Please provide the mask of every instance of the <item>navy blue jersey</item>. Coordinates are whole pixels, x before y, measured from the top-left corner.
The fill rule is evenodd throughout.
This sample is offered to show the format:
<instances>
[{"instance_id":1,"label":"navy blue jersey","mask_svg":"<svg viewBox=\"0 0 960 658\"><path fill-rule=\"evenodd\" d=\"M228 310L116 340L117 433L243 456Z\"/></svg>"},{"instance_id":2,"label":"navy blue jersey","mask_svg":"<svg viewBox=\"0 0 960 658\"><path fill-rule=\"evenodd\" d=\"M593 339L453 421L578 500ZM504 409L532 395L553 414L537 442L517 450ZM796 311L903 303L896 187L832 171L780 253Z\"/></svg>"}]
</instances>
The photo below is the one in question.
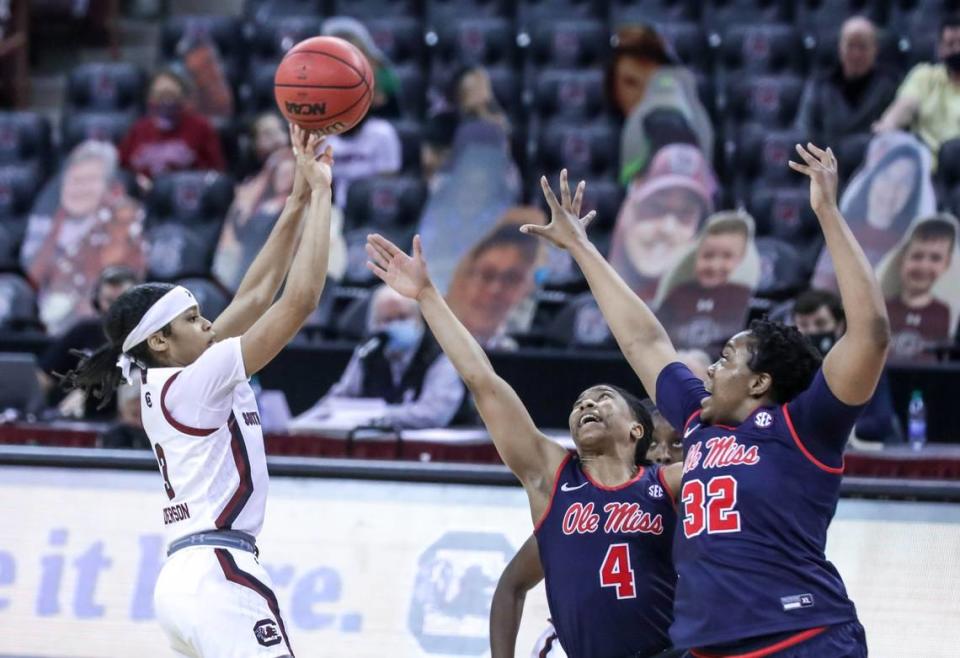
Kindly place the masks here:
<instances>
[{"instance_id":1,"label":"navy blue jersey","mask_svg":"<svg viewBox=\"0 0 960 658\"><path fill-rule=\"evenodd\" d=\"M570 658L622 658L651 655L668 647L676 575L671 560L671 548L676 517L671 494L662 480L660 466L641 467L633 479L615 488L609 488L593 481L584 470L578 457L570 454L558 469L550 505L535 528L551 615L560 643Z\"/></svg>"},{"instance_id":2,"label":"navy blue jersey","mask_svg":"<svg viewBox=\"0 0 960 658\"><path fill-rule=\"evenodd\" d=\"M786 405L756 408L738 427L702 424L699 414L701 400L708 395L701 382L683 364L672 363L660 373L657 384L657 406L668 421L683 433L685 459L678 505L674 560L678 575L671 639L678 648L703 648L763 636L856 620L856 610L835 567L824 557L826 534L838 502L843 460L843 446L862 408L845 405L832 394L820 370L809 388Z\"/></svg>"}]
</instances>

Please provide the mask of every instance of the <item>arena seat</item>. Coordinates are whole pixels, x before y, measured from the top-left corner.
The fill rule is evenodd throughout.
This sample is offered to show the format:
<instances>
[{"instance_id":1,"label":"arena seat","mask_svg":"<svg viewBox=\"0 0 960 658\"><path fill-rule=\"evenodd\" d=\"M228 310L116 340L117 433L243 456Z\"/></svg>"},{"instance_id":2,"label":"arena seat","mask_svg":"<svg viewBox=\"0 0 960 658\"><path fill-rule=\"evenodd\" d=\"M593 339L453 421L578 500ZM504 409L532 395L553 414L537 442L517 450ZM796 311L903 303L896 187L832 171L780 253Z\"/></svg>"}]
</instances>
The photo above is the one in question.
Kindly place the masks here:
<instances>
[{"instance_id":1,"label":"arena seat","mask_svg":"<svg viewBox=\"0 0 960 658\"><path fill-rule=\"evenodd\" d=\"M483 17L479 18L461 18L438 29L437 36L438 41L432 58L435 63L494 66L514 63L514 58L516 45L513 27L508 19L497 17Z\"/></svg>"},{"instance_id":2,"label":"arena seat","mask_svg":"<svg viewBox=\"0 0 960 658\"><path fill-rule=\"evenodd\" d=\"M258 22L281 16L300 16L323 15L324 11L325 0L244 0L244 15Z\"/></svg>"},{"instance_id":3,"label":"arena seat","mask_svg":"<svg viewBox=\"0 0 960 658\"><path fill-rule=\"evenodd\" d=\"M145 235L148 246L148 279L168 281L197 276L205 277L209 273L214 250L219 239L220 225L214 224L186 225L171 221L161 222L148 219Z\"/></svg>"},{"instance_id":4,"label":"arena seat","mask_svg":"<svg viewBox=\"0 0 960 658\"><path fill-rule=\"evenodd\" d=\"M0 112L0 165L15 164L30 169L35 176L41 177L47 174L50 154L50 125L48 120L39 113L11 111Z\"/></svg>"},{"instance_id":5,"label":"arena seat","mask_svg":"<svg viewBox=\"0 0 960 658\"><path fill-rule=\"evenodd\" d=\"M750 122L771 128L786 128L792 125L798 108L805 81L797 75L773 75L742 76L729 79L725 86L725 97L728 121L738 124Z\"/></svg>"},{"instance_id":6,"label":"arena seat","mask_svg":"<svg viewBox=\"0 0 960 658\"><path fill-rule=\"evenodd\" d=\"M71 112L63 115L61 119L60 130L60 147L61 153L69 153L71 149L81 142L87 140L108 141L116 145L120 143L134 121L134 116L127 112Z\"/></svg>"},{"instance_id":7,"label":"arena seat","mask_svg":"<svg viewBox=\"0 0 960 658\"><path fill-rule=\"evenodd\" d=\"M729 26L737 24L764 24L790 22L790 3L786 0L704 0L701 9L701 23L713 34L723 34Z\"/></svg>"},{"instance_id":8,"label":"arena seat","mask_svg":"<svg viewBox=\"0 0 960 658\"><path fill-rule=\"evenodd\" d=\"M563 166L567 168L571 178L606 178L613 179L619 166L619 133L615 127L604 121L598 121L587 124L575 122L565 122L555 121L547 124L541 128L539 138L539 163L541 171L559 171Z\"/></svg>"},{"instance_id":9,"label":"arena seat","mask_svg":"<svg viewBox=\"0 0 960 658\"><path fill-rule=\"evenodd\" d=\"M755 240L760 259L760 280L756 291L758 296L779 299L795 294L807 287L809 275L809 270L803 258L791 244L775 237L761 237Z\"/></svg>"},{"instance_id":10,"label":"arena seat","mask_svg":"<svg viewBox=\"0 0 960 658\"><path fill-rule=\"evenodd\" d=\"M426 82L422 66L411 63L397 66L393 70L399 82L398 96L402 116L415 117L421 117L424 112L426 93Z\"/></svg>"},{"instance_id":11,"label":"arena seat","mask_svg":"<svg viewBox=\"0 0 960 658\"><path fill-rule=\"evenodd\" d=\"M721 36L719 64L727 74L734 76L743 73L783 73L802 74L804 66L804 54L802 40L800 34L792 24L775 24L749 23L728 26Z\"/></svg>"},{"instance_id":12,"label":"arena seat","mask_svg":"<svg viewBox=\"0 0 960 658\"><path fill-rule=\"evenodd\" d=\"M937 171L937 178L939 183L946 188L951 188L960 183L960 138L954 138L943 143L940 148L937 157L938 166Z\"/></svg>"},{"instance_id":13,"label":"arena seat","mask_svg":"<svg viewBox=\"0 0 960 658\"><path fill-rule=\"evenodd\" d=\"M426 51L423 26L420 20L412 16L395 16L391 17L373 17L363 20L377 46L390 60L394 65L411 64L422 65L425 59Z\"/></svg>"},{"instance_id":14,"label":"arena seat","mask_svg":"<svg viewBox=\"0 0 960 658\"><path fill-rule=\"evenodd\" d=\"M239 98L241 102L237 103L238 110L251 117L264 111L275 110L276 102L274 95L274 78L276 71L276 63L264 63L252 63L244 81L240 88Z\"/></svg>"},{"instance_id":15,"label":"arena seat","mask_svg":"<svg viewBox=\"0 0 960 658\"><path fill-rule=\"evenodd\" d=\"M68 76L66 95L67 114L77 111L137 112L142 105L145 83L144 73L135 65L125 62L84 63L74 68Z\"/></svg>"},{"instance_id":16,"label":"arena seat","mask_svg":"<svg viewBox=\"0 0 960 658\"><path fill-rule=\"evenodd\" d=\"M364 20L370 18L419 16L418 0L332 0L328 16L349 16Z\"/></svg>"},{"instance_id":17,"label":"arena seat","mask_svg":"<svg viewBox=\"0 0 960 658\"><path fill-rule=\"evenodd\" d=\"M558 20L541 20L530 28L531 42L529 48L531 64L538 69L548 67L558 68L601 67L609 55L610 51L608 30L605 24L598 20L586 18L572 20L565 17Z\"/></svg>"},{"instance_id":18,"label":"arena seat","mask_svg":"<svg viewBox=\"0 0 960 658\"><path fill-rule=\"evenodd\" d=\"M874 136L870 133L858 133L844 136L837 145L830 145L838 159L838 168L841 184L847 182L862 164L865 158L869 143Z\"/></svg>"},{"instance_id":19,"label":"arena seat","mask_svg":"<svg viewBox=\"0 0 960 658\"><path fill-rule=\"evenodd\" d=\"M758 235L778 237L792 244L802 256L814 256L813 252L819 252L821 241L818 221L810 205L808 185L780 186L764 184L755 186L744 201L750 214L755 218Z\"/></svg>"},{"instance_id":20,"label":"arena seat","mask_svg":"<svg viewBox=\"0 0 960 658\"><path fill-rule=\"evenodd\" d=\"M730 169L734 174L734 192L739 200L744 200L750 189L758 182L797 186L806 184L805 179L788 167L788 160L796 157L795 144L808 142L806 135L793 129L780 130L764 128L755 124L740 125L736 139Z\"/></svg>"},{"instance_id":21,"label":"arena seat","mask_svg":"<svg viewBox=\"0 0 960 658\"><path fill-rule=\"evenodd\" d=\"M614 339L591 292L584 292L570 300L564 309L560 311L546 329L545 336L547 342L559 347L582 348L610 348L614 346Z\"/></svg>"},{"instance_id":22,"label":"arena seat","mask_svg":"<svg viewBox=\"0 0 960 658\"><path fill-rule=\"evenodd\" d=\"M513 12L509 11L510 3L506 0L424 0L424 10L428 30L434 31L438 33L451 26L466 20L497 18L511 16Z\"/></svg>"},{"instance_id":23,"label":"arena seat","mask_svg":"<svg viewBox=\"0 0 960 658\"><path fill-rule=\"evenodd\" d=\"M207 319L213 321L224 311L230 301L228 294L221 286L210 279L199 277L186 277L175 282L191 291L197 300L201 314Z\"/></svg>"},{"instance_id":24,"label":"arena seat","mask_svg":"<svg viewBox=\"0 0 960 658\"><path fill-rule=\"evenodd\" d=\"M230 177L213 171L188 171L165 174L157 177L151 190L146 199L147 223L177 223L185 225L213 224L219 227L233 199L233 182Z\"/></svg>"},{"instance_id":25,"label":"arena seat","mask_svg":"<svg viewBox=\"0 0 960 658\"><path fill-rule=\"evenodd\" d=\"M599 118L605 112L604 70L597 68L576 70L568 69L543 69L536 75L533 112L543 120L548 121L555 118L585 120Z\"/></svg>"},{"instance_id":26,"label":"arena seat","mask_svg":"<svg viewBox=\"0 0 960 658\"><path fill-rule=\"evenodd\" d=\"M614 31L621 26L641 23L646 24L668 22L696 20L699 16L698 11L700 3L689 0L610 0L609 5L610 23Z\"/></svg>"},{"instance_id":27,"label":"arena seat","mask_svg":"<svg viewBox=\"0 0 960 658\"><path fill-rule=\"evenodd\" d=\"M397 119L389 121L397 132L401 144L402 158L401 171L412 174L420 171L420 149L423 137L423 128L420 122L414 119Z\"/></svg>"},{"instance_id":28,"label":"arena seat","mask_svg":"<svg viewBox=\"0 0 960 658\"><path fill-rule=\"evenodd\" d=\"M37 312L36 293L27 280L18 274L9 272L0 274L0 329L16 331L40 328Z\"/></svg>"},{"instance_id":29,"label":"arena seat","mask_svg":"<svg viewBox=\"0 0 960 658\"><path fill-rule=\"evenodd\" d=\"M708 45L706 35L698 22L686 22L659 23L656 28L680 62L701 74L711 72L714 65L714 56Z\"/></svg>"},{"instance_id":30,"label":"arena seat","mask_svg":"<svg viewBox=\"0 0 960 658\"><path fill-rule=\"evenodd\" d=\"M517 13L517 20L520 32L529 33L536 29L536 26L542 22L560 19L567 21L582 20L586 21L606 19L605 8L602 3L598 3L593 0L519 0L516 7Z\"/></svg>"},{"instance_id":31,"label":"arena seat","mask_svg":"<svg viewBox=\"0 0 960 658\"><path fill-rule=\"evenodd\" d=\"M348 191L344 224L346 230L363 226L376 230L395 227L409 227L417 222L426 197L426 191L423 182L416 176L375 176L357 180L352 183Z\"/></svg>"},{"instance_id":32,"label":"arena seat","mask_svg":"<svg viewBox=\"0 0 960 658\"><path fill-rule=\"evenodd\" d=\"M252 62L256 64L268 63L275 67L277 63L292 46L305 38L320 35L322 19L316 16L275 16L253 24L249 28L250 50Z\"/></svg>"}]
</instances>

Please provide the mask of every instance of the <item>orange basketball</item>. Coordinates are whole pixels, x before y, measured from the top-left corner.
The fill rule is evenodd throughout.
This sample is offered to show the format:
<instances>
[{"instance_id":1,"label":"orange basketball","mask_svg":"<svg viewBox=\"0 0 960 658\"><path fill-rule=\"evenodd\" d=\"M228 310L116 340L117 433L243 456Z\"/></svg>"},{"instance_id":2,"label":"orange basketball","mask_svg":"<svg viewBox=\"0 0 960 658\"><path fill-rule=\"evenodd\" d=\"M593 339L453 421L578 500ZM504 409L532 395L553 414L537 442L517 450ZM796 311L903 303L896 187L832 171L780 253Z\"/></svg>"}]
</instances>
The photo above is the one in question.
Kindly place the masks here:
<instances>
[{"instance_id":1,"label":"orange basketball","mask_svg":"<svg viewBox=\"0 0 960 658\"><path fill-rule=\"evenodd\" d=\"M275 97L280 110L287 119L305 129L318 131L326 135L342 133L355 126L368 112L374 93L374 76L368 61L361 51L345 40L334 37L317 36L301 41L288 51L279 65L275 75Z\"/></svg>"}]
</instances>

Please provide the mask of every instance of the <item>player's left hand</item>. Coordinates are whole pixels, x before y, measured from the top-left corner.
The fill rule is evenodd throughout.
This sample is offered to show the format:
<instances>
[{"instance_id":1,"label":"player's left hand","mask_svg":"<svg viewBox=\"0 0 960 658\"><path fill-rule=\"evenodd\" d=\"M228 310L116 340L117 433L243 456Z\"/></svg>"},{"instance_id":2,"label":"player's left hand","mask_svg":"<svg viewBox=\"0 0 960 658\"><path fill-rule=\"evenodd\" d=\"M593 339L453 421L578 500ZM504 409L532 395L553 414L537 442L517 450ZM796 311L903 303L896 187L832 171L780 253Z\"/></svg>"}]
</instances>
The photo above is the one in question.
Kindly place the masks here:
<instances>
[{"instance_id":1,"label":"player's left hand","mask_svg":"<svg viewBox=\"0 0 960 658\"><path fill-rule=\"evenodd\" d=\"M526 224L520 227L521 232L544 238L559 248L569 249L579 242L587 240L586 229L596 215L596 211L592 211L582 218L579 216L581 208L585 183L580 182L573 197L571 198L568 180L567 169L562 169L560 176L560 187L561 197L559 201L550 186L545 176L541 177L541 184L544 195L551 210L551 221L546 227L535 224Z\"/></svg>"},{"instance_id":2,"label":"player's left hand","mask_svg":"<svg viewBox=\"0 0 960 658\"><path fill-rule=\"evenodd\" d=\"M334 163L333 148L324 144L325 136L315 131L308 131L291 124L291 133L293 152L297 162L297 168L312 191L330 189L332 185L332 167Z\"/></svg>"},{"instance_id":3,"label":"player's left hand","mask_svg":"<svg viewBox=\"0 0 960 658\"><path fill-rule=\"evenodd\" d=\"M367 266L378 278L404 297L417 300L424 291L432 287L423 255L420 235L414 237L412 255L408 255L386 238L378 234L370 234L367 239L366 249L369 259Z\"/></svg>"},{"instance_id":4,"label":"player's left hand","mask_svg":"<svg viewBox=\"0 0 960 658\"><path fill-rule=\"evenodd\" d=\"M811 180L810 195L810 200L813 210L817 213L837 207L838 173L837 161L831 149L823 150L809 142L806 147L796 144L796 150L806 164L789 161L789 166L793 169L808 176Z\"/></svg>"},{"instance_id":5,"label":"player's left hand","mask_svg":"<svg viewBox=\"0 0 960 658\"><path fill-rule=\"evenodd\" d=\"M299 166L295 166L294 182L290 193L289 198L299 201L305 202L309 197L311 189L305 178L301 169ZM288 127L290 139L291 149L296 161L296 154L307 146L305 140L308 136L306 132L289 122Z\"/></svg>"}]
</instances>

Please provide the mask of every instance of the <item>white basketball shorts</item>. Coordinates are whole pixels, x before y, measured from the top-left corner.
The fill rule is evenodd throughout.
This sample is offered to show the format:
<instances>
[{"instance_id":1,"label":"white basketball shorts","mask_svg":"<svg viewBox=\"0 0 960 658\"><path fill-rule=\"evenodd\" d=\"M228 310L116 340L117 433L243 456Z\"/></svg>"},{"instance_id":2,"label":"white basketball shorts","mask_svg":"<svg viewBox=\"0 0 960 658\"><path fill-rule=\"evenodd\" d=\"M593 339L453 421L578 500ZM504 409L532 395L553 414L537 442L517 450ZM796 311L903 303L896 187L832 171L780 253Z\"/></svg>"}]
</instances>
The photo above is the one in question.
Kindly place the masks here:
<instances>
[{"instance_id":1,"label":"white basketball shorts","mask_svg":"<svg viewBox=\"0 0 960 658\"><path fill-rule=\"evenodd\" d=\"M154 594L154 601L157 618L169 638L175 654L197 658L275 658L294 655L288 638L269 576L252 553L235 549L196 546L181 549L169 557L160 572Z\"/></svg>"}]
</instances>

